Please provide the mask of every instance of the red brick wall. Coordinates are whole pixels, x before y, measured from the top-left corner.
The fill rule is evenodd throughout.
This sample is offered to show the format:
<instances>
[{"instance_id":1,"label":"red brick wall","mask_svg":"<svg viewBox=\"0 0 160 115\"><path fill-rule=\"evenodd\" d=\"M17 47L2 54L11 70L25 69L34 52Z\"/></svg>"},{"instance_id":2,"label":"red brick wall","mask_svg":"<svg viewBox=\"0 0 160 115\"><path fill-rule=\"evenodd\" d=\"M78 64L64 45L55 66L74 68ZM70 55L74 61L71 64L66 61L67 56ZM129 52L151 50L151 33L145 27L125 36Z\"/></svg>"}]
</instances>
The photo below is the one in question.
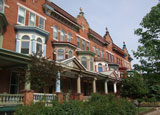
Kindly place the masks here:
<instances>
[{"instance_id":1,"label":"red brick wall","mask_svg":"<svg viewBox=\"0 0 160 115\"><path fill-rule=\"evenodd\" d=\"M9 93L10 81L10 77L11 73L8 71L4 70L0 70L0 93Z\"/></svg>"},{"instance_id":2,"label":"red brick wall","mask_svg":"<svg viewBox=\"0 0 160 115\"><path fill-rule=\"evenodd\" d=\"M18 2L33 10L38 13L47 18L45 22L45 30L49 32L49 38L47 42L46 55L47 58L49 58L53 59L53 50L51 42L53 39L53 30L51 27L55 25L58 27L58 30L64 29L66 35L68 31L69 32L70 32L72 36L72 42L73 44L77 44L77 43L76 32L71 29L63 24L46 15L43 11L42 8L42 6L45 2L45 0L36 0L35 4L34 2L33 4L32 0L25 0L26 2L21 1L23 0L5 0L5 5L6 3L9 7L10 8L5 7L5 14L9 23L9 25L8 25L5 33L4 34L4 39L3 48L15 51L16 45L16 33L14 28L14 24L18 23L17 22L18 7L17 2ZM114 59L115 63L117 62L116 59L117 59L116 57L120 58L122 61L122 66L124 66L124 59L123 57L119 55L115 52L112 49L112 39L109 34L105 37L108 42L111 44L106 47L97 44L93 41L91 41L90 40L88 37L88 30L89 26L86 20L83 16L79 16L77 19L77 22L81 25L83 24L86 30L82 31L82 28L78 34L90 41L90 48L91 51L93 51L93 46L95 46L95 45L102 50L103 48L104 54L105 59L106 57L106 49L109 51L114 53ZM26 14L26 25L28 25L29 13L29 11L27 11ZM36 18L36 26L38 26L38 18ZM60 31L59 34L59 38L58 38L60 41ZM127 60L128 60L128 57L124 58ZM65 36L65 39L67 39L67 36ZM81 43L82 45L82 41L81 39ZM75 55L77 54L75 53L74 53Z\"/></svg>"}]
</instances>

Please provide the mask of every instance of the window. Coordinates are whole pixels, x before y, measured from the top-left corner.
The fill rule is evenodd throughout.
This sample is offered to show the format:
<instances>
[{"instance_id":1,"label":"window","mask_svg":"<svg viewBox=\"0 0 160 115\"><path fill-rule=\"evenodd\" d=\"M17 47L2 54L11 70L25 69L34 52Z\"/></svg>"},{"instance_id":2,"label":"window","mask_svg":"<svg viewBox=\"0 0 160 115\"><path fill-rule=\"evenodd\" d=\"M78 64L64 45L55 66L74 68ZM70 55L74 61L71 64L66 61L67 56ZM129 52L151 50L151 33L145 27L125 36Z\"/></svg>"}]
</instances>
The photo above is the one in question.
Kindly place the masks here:
<instances>
[{"instance_id":1,"label":"window","mask_svg":"<svg viewBox=\"0 0 160 115\"><path fill-rule=\"evenodd\" d=\"M67 41L70 42L71 42L71 34L69 32L67 35Z\"/></svg>"},{"instance_id":2,"label":"window","mask_svg":"<svg viewBox=\"0 0 160 115\"><path fill-rule=\"evenodd\" d=\"M86 57L82 57L81 60L82 65L86 68L87 68L87 58Z\"/></svg>"},{"instance_id":3,"label":"window","mask_svg":"<svg viewBox=\"0 0 160 115\"><path fill-rule=\"evenodd\" d=\"M91 43L87 42L87 51L91 50L90 49L90 44Z\"/></svg>"},{"instance_id":4,"label":"window","mask_svg":"<svg viewBox=\"0 0 160 115\"><path fill-rule=\"evenodd\" d=\"M96 55L96 46L94 46L94 52Z\"/></svg>"},{"instance_id":5,"label":"window","mask_svg":"<svg viewBox=\"0 0 160 115\"><path fill-rule=\"evenodd\" d=\"M64 58L64 50L62 49L58 49L58 60L63 60Z\"/></svg>"},{"instance_id":6,"label":"window","mask_svg":"<svg viewBox=\"0 0 160 115\"><path fill-rule=\"evenodd\" d=\"M10 82L10 94L17 94L18 92L18 78L17 73L13 72L12 72Z\"/></svg>"},{"instance_id":7,"label":"window","mask_svg":"<svg viewBox=\"0 0 160 115\"><path fill-rule=\"evenodd\" d=\"M37 40L36 50L37 54L42 54L42 41L39 37Z\"/></svg>"},{"instance_id":8,"label":"window","mask_svg":"<svg viewBox=\"0 0 160 115\"><path fill-rule=\"evenodd\" d=\"M73 57L73 53L70 49L69 54L69 58Z\"/></svg>"},{"instance_id":9,"label":"window","mask_svg":"<svg viewBox=\"0 0 160 115\"><path fill-rule=\"evenodd\" d=\"M102 64L100 62L98 65L98 72L102 72Z\"/></svg>"},{"instance_id":10,"label":"window","mask_svg":"<svg viewBox=\"0 0 160 115\"><path fill-rule=\"evenodd\" d=\"M93 71L93 59L94 58L90 57L90 71Z\"/></svg>"},{"instance_id":11,"label":"window","mask_svg":"<svg viewBox=\"0 0 160 115\"><path fill-rule=\"evenodd\" d=\"M61 30L61 41L65 41L65 34L64 30Z\"/></svg>"},{"instance_id":12,"label":"window","mask_svg":"<svg viewBox=\"0 0 160 115\"><path fill-rule=\"evenodd\" d=\"M106 59L109 60L109 54L110 53L106 52Z\"/></svg>"},{"instance_id":13,"label":"window","mask_svg":"<svg viewBox=\"0 0 160 115\"><path fill-rule=\"evenodd\" d=\"M114 56L112 54L112 61L114 64Z\"/></svg>"},{"instance_id":14,"label":"window","mask_svg":"<svg viewBox=\"0 0 160 115\"><path fill-rule=\"evenodd\" d=\"M29 36L25 35L22 37L21 44L21 53L28 54L29 54L30 40Z\"/></svg>"},{"instance_id":15,"label":"window","mask_svg":"<svg viewBox=\"0 0 160 115\"><path fill-rule=\"evenodd\" d=\"M82 50L85 50L85 40L82 40Z\"/></svg>"},{"instance_id":16,"label":"window","mask_svg":"<svg viewBox=\"0 0 160 115\"><path fill-rule=\"evenodd\" d=\"M107 71L107 64L105 64L105 71Z\"/></svg>"},{"instance_id":17,"label":"window","mask_svg":"<svg viewBox=\"0 0 160 115\"><path fill-rule=\"evenodd\" d=\"M4 13L4 0L0 0L0 12Z\"/></svg>"},{"instance_id":18,"label":"window","mask_svg":"<svg viewBox=\"0 0 160 115\"><path fill-rule=\"evenodd\" d=\"M18 23L25 25L25 20L26 10L24 8L20 7L19 6L18 13Z\"/></svg>"},{"instance_id":19,"label":"window","mask_svg":"<svg viewBox=\"0 0 160 115\"><path fill-rule=\"evenodd\" d=\"M104 53L105 52L101 51L101 57L104 58Z\"/></svg>"},{"instance_id":20,"label":"window","mask_svg":"<svg viewBox=\"0 0 160 115\"><path fill-rule=\"evenodd\" d=\"M100 57L100 48L98 48L98 57Z\"/></svg>"},{"instance_id":21,"label":"window","mask_svg":"<svg viewBox=\"0 0 160 115\"><path fill-rule=\"evenodd\" d=\"M80 39L81 38L77 37L77 47L80 48Z\"/></svg>"},{"instance_id":22,"label":"window","mask_svg":"<svg viewBox=\"0 0 160 115\"><path fill-rule=\"evenodd\" d=\"M110 52L109 55L109 62L112 62L112 58Z\"/></svg>"},{"instance_id":23,"label":"window","mask_svg":"<svg viewBox=\"0 0 160 115\"><path fill-rule=\"evenodd\" d=\"M30 12L29 25L30 26L35 26L36 20L36 15L34 13Z\"/></svg>"},{"instance_id":24,"label":"window","mask_svg":"<svg viewBox=\"0 0 160 115\"><path fill-rule=\"evenodd\" d=\"M53 39L59 40L58 39L58 30L57 26L54 26L53 29Z\"/></svg>"},{"instance_id":25,"label":"window","mask_svg":"<svg viewBox=\"0 0 160 115\"><path fill-rule=\"evenodd\" d=\"M44 29L45 25L45 20L43 18L39 17L39 28Z\"/></svg>"}]
</instances>

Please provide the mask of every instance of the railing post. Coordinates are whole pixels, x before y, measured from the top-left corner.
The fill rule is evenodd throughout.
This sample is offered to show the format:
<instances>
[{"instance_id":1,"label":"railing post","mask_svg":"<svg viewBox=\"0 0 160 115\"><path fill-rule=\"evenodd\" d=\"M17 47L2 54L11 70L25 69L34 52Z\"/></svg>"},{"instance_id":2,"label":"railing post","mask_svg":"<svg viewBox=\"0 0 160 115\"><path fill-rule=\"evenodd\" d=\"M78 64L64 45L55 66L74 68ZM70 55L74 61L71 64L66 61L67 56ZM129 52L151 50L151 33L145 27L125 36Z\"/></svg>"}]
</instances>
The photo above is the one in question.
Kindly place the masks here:
<instances>
[{"instance_id":1,"label":"railing post","mask_svg":"<svg viewBox=\"0 0 160 115\"><path fill-rule=\"evenodd\" d=\"M58 103L61 104L63 103L63 94L62 93L58 93L57 91Z\"/></svg>"},{"instance_id":2,"label":"railing post","mask_svg":"<svg viewBox=\"0 0 160 115\"><path fill-rule=\"evenodd\" d=\"M31 91L24 91L24 105L31 105L33 102L34 94L33 96L34 92L35 91L29 90Z\"/></svg>"}]
</instances>

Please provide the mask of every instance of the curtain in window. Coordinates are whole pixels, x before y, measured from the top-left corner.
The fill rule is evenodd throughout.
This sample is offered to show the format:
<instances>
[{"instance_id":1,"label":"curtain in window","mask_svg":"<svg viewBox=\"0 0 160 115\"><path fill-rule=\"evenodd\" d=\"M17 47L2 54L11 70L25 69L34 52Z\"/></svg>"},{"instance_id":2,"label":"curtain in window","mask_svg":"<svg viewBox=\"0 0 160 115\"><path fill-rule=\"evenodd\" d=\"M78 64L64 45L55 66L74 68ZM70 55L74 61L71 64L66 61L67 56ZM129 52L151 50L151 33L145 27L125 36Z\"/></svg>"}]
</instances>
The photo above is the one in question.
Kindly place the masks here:
<instances>
[{"instance_id":1,"label":"curtain in window","mask_svg":"<svg viewBox=\"0 0 160 115\"><path fill-rule=\"evenodd\" d=\"M64 30L61 30L61 41L65 41L65 34Z\"/></svg>"},{"instance_id":2,"label":"curtain in window","mask_svg":"<svg viewBox=\"0 0 160 115\"><path fill-rule=\"evenodd\" d=\"M53 37L54 39L58 40L58 30L57 26L54 26L53 29Z\"/></svg>"}]
</instances>

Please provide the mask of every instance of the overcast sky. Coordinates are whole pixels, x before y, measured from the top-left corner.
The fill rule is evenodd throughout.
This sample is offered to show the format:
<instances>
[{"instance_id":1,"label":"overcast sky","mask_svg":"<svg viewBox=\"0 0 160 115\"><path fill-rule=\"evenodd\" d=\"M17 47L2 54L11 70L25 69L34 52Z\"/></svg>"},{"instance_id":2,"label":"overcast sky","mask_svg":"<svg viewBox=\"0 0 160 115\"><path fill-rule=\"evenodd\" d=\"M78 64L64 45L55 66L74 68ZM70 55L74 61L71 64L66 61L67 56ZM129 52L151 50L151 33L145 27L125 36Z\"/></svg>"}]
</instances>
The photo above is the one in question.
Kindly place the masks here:
<instances>
[{"instance_id":1,"label":"overcast sky","mask_svg":"<svg viewBox=\"0 0 160 115\"><path fill-rule=\"evenodd\" d=\"M134 30L138 28L141 21L144 16L150 11L152 6L155 6L158 2L158 0L52 0L52 2L56 4L63 9L72 15L72 16L77 17L80 11L79 8L81 7L89 24L90 27L102 36L105 34L105 28L107 27L113 40L113 42L122 48L123 44L123 41L125 41L127 46L127 48L132 57L133 57L132 50L136 50L138 45L138 41L139 37L135 35L134 34ZM132 65L139 62L135 58L132 62Z\"/></svg>"}]
</instances>

